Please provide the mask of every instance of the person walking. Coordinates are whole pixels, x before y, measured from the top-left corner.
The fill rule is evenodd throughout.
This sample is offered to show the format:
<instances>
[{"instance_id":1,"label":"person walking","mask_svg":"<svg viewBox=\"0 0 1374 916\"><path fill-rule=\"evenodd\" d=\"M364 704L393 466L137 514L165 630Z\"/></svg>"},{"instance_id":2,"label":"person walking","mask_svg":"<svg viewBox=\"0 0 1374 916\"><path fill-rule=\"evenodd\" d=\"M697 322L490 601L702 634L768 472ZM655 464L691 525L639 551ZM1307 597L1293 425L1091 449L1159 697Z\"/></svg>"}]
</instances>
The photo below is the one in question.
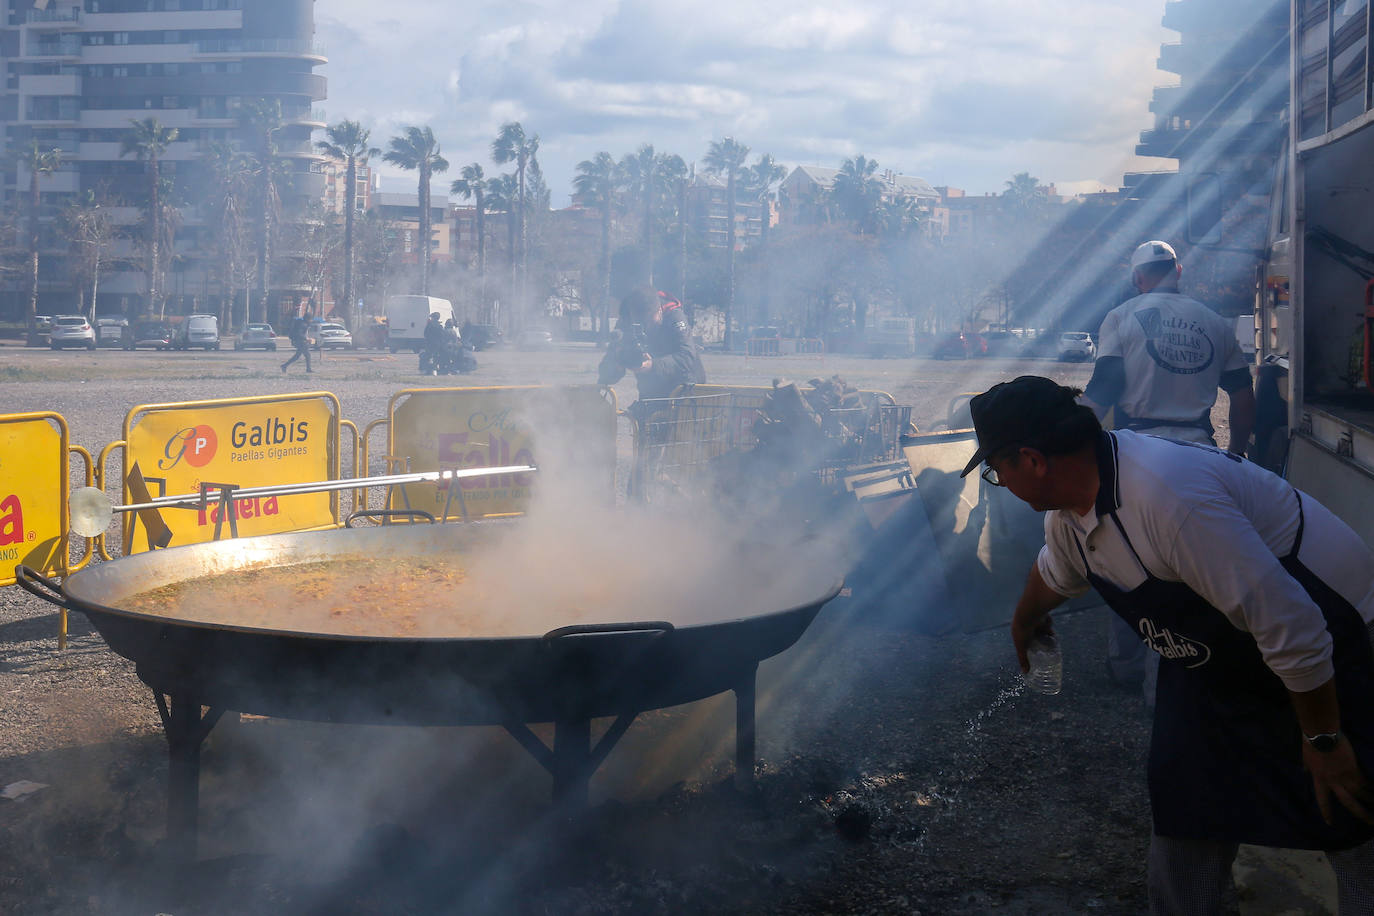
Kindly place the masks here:
<instances>
[{"instance_id":1,"label":"person walking","mask_svg":"<svg viewBox=\"0 0 1374 916\"><path fill-rule=\"evenodd\" d=\"M280 366L284 374L291 364L304 357L307 373L313 372L309 347L308 324L302 310L298 306L296 314L292 319L288 329L288 337L295 350L294 354Z\"/></svg>"},{"instance_id":2,"label":"person walking","mask_svg":"<svg viewBox=\"0 0 1374 916\"><path fill-rule=\"evenodd\" d=\"M1045 542L1015 608L1010 634L1022 671L1029 670L1027 649L1038 635L1052 633L1051 611L1091 586L1161 660L1148 767L1153 830L1147 859L1151 914L1218 914L1238 844L1324 850L1335 871L1341 913L1374 913L1374 658L1374 556L1358 535L1324 506L1280 477L1228 451L1124 430L1104 432L1092 409L1076 400L1080 392L1041 377L1025 376L994 386L969 402L978 447L963 476L983 465L982 478L1045 513Z\"/></svg>"},{"instance_id":3,"label":"person walking","mask_svg":"<svg viewBox=\"0 0 1374 916\"><path fill-rule=\"evenodd\" d=\"M1098 355L1083 400L1101 420L1109 409L1115 409L1115 427L1215 446L1211 414L1219 389L1228 392L1229 450L1244 456L1254 424L1255 404L1249 363L1235 336L1233 324L1197 300L1179 293L1180 266L1174 249L1166 241L1152 240L1138 246L1130 258L1131 282L1139 294L1108 313L1100 327ZM1137 635L1125 629L1125 624L1113 618L1108 625L1108 671L1116 682L1130 686L1143 684L1146 704L1153 704L1154 661L1143 649Z\"/></svg>"}]
</instances>

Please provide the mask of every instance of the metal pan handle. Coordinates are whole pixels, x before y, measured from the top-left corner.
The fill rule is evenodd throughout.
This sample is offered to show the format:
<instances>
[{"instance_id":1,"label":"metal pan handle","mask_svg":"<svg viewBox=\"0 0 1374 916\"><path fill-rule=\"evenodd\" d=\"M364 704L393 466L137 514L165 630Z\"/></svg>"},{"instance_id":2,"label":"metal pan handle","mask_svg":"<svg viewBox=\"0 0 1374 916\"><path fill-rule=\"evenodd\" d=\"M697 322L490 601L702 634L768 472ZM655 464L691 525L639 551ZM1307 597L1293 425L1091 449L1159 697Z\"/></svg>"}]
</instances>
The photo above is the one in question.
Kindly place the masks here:
<instances>
[{"instance_id":1,"label":"metal pan handle","mask_svg":"<svg viewBox=\"0 0 1374 916\"><path fill-rule=\"evenodd\" d=\"M551 643L568 638L637 633L652 633L660 637L672 632L676 628L668 621L646 621L610 624L587 624L566 626L549 631L543 636L544 642Z\"/></svg>"},{"instance_id":2,"label":"metal pan handle","mask_svg":"<svg viewBox=\"0 0 1374 916\"><path fill-rule=\"evenodd\" d=\"M383 519L404 517L412 520L421 519L427 520L430 524L436 523L436 517L427 511L419 510L360 510L350 514L345 521L345 527L350 529L355 526L351 523L358 518L379 518Z\"/></svg>"},{"instance_id":3,"label":"metal pan handle","mask_svg":"<svg viewBox=\"0 0 1374 916\"><path fill-rule=\"evenodd\" d=\"M16 584L37 597L60 607L72 610L76 609L69 601L63 592L58 582L25 565L21 564L15 567Z\"/></svg>"}]
</instances>

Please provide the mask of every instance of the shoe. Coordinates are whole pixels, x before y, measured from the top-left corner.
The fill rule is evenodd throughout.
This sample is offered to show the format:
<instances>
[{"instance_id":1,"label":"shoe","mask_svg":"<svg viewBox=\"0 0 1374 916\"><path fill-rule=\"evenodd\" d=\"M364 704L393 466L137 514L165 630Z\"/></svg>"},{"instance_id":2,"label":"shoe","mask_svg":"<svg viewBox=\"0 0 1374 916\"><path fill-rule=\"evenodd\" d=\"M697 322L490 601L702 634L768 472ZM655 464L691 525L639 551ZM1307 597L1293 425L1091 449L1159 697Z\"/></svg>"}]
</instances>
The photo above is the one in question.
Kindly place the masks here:
<instances>
[{"instance_id":1,"label":"shoe","mask_svg":"<svg viewBox=\"0 0 1374 916\"><path fill-rule=\"evenodd\" d=\"M286 373L287 372L287 368L286 364L281 364L281 369L282 373Z\"/></svg>"},{"instance_id":2,"label":"shoe","mask_svg":"<svg viewBox=\"0 0 1374 916\"><path fill-rule=\"evenodd\" d=\"M306 371L308 375L309 374L313 373L313 369L308 368Z\"/></svg>"}]
</instances>

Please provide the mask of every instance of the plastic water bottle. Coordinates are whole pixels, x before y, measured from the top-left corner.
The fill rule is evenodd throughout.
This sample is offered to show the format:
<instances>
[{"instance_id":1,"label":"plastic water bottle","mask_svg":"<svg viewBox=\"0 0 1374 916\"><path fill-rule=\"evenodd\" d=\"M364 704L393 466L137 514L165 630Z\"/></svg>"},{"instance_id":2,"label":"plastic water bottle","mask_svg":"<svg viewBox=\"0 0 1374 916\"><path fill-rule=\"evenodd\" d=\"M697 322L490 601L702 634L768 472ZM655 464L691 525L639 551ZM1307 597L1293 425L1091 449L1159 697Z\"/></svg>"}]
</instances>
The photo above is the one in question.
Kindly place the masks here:
<instances>
[{"instance_id":1,"label":"plastic water bottle","mask_svg":"<svg viewBox=\"0 0 1374 916\"><path fill-rule=\"evenodd\" d=\"M1056 695L1061 692L1062 682L1062 655L1055 636L1042 634L1035 637L1026 650L1030 669L1024 676L1027 686L1033 691L1048 695Z\"/></svg>"}]
</instances>

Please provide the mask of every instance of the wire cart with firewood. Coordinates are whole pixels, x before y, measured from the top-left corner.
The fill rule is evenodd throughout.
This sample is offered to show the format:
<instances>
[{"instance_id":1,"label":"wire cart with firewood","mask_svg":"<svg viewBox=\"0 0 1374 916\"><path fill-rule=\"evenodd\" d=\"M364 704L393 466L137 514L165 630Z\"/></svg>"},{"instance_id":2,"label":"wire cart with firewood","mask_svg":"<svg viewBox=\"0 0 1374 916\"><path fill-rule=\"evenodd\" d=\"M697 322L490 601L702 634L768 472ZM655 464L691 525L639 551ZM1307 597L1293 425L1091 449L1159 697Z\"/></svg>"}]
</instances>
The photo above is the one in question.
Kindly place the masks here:
<instances>
[{"instance_id":1,"label":"wire cart with firewood","mask_svg":"<svg viewBox=\"0 0 1374 916\"><path fill-rule=\"evenodd\" d=\"M860 391L836 377L811 379L805 386L776 379L772 388L742 389L699 385L678 397L639 402L636 406L634 463L630 485L630 498L643 503L666 503L705 498L742 507L762 508L762 504L804 497L809 500L827 491L843 491L843 479L854 472L902 462L901 439L912 431L909 406L898 405L886 392Z\"/></svg>"}]
</instances>

